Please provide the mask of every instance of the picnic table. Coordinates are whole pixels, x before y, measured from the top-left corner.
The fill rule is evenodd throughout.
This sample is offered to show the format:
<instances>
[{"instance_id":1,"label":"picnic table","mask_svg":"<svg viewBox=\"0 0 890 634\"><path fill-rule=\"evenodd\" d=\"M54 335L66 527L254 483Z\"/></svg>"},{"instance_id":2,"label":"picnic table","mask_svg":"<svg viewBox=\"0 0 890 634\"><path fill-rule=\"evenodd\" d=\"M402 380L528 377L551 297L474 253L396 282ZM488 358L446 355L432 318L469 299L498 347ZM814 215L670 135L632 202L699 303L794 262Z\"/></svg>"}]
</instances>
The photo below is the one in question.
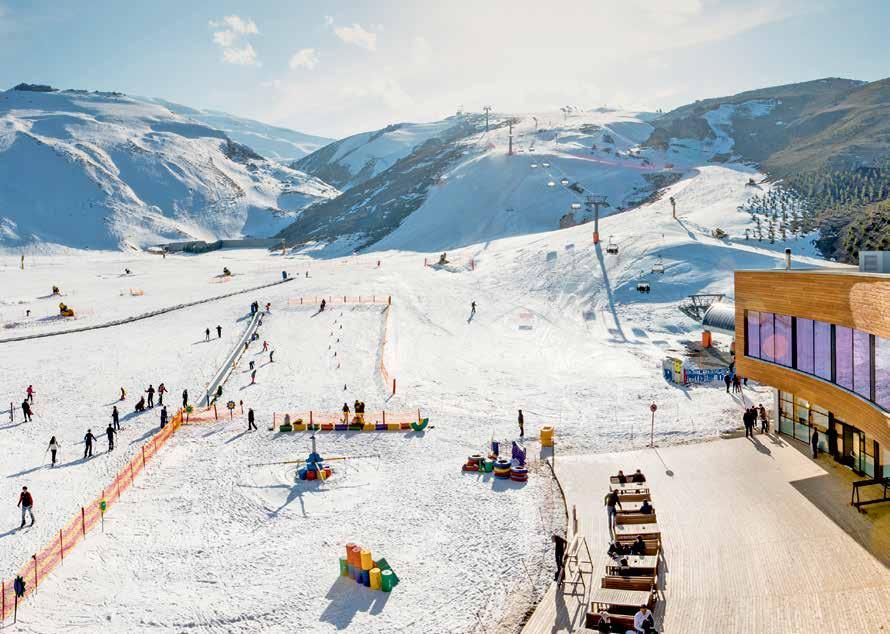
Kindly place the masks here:
<instances>
[{"instance_id":1,"label":"picnic table","mask_svg":"<svg viewBox=\"0 0 890 634\"><path fill-rule=\"evenodd\" d=\"M605 588L599 588L593 590L590 597L593 612L597 612L602 609L608 609L609 606L617 606L637 608L642 605L650 605L652 593L647 591L613 589Z\"/></svg>"},{"instance_id":2,"label":"picnic table","mask_svg":"<svg viewBox=\"0 0 890 634\"><path fill-rule=\"evenodd\" d=\"M627 560L627 567L638 573L647 573L656 574L658 565L658 556L636 556L632 555L621 557ZM618 560L612 560L607 566L607 572L617 571L620 568Z\"/></svg>"},{"instance_id":3,"label":"picnic table","mask_svg":"<svg viewBox=\"0 0 890 634\"><path fill-rule=\"evenodd\" d=\"M657 523L651 523L649 524L618 524L615 528L616 536L631 536L642 535L644 538L648 536L660 537L660 530Z\"/></svg>"},{"instance_id":4,"label":"picnic table","mask_svg":"<svg viewBox=\"0 0 890 634\"><path fill-rule=\"evenodd\" d=\"M636 483L628 482L624 484L616 484L614 483L610 484L610 490L619 492L620 493L649 493L649 488L647 483Z\"/></svg>"},{"instance_id":5,"label":"picnic table","mask_svg":"<svg viewBox=\"0 0 890 634\"><path fill-rule=\"evenodd\" d=\"M616 507L618 513L639 513L643 503L642 501L625 501L621 500L621 507Z\"/></svg>"}]
</instances>

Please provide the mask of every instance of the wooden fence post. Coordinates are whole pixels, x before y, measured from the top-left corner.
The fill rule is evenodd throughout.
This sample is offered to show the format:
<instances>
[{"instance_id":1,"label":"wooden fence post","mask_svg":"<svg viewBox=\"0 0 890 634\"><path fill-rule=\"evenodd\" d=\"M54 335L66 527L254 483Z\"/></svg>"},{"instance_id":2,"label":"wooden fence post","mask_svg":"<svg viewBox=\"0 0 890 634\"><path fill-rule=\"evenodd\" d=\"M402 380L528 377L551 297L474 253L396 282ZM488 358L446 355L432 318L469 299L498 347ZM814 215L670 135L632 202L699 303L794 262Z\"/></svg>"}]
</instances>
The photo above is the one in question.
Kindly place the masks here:
<instances>
[{"instance_id":1,"label":"wooden fence post","mask_svg":"<svg viewBox=\"0 0 890 634\"><path fill-rule=\"evenodd\" d=\"M81 507L82 515L82 534L85 538L85 516L84 507Z\"/></svg>"},{"instance_id":2,"label":"wooden fence post","mask_svg":"<svg viewBox=\"0 0 890 634\"><path fill-rule=\"evenodd\" d=\"M143 468L144 468L146 463L145 450L145 445L142 446L142 450Z\"/></svg>"},{"instance_id":3,"label":"wooden fence post","mask_svg":"<svg viewBox=\"0 0 890 634\"><path fill-rule=\"evenodd\" d=\"M32 555L32 557L34 564L35 587L35 591L36 591L38 584L38 578L37 563L36 554Z\"/></svg>"},{"instance_id":4,"label":"wooden fence post","mask_svg":"<svg viewBox=\"0 0 890 634\"><path fill-rule=\"evenodd\" d=\"M215 420L218 420L218 415L216 403L214 401L213 405L214 413Z\"/></svg>"},{"instance_id":5,"label":"wooden fence post","mask_svg":"<svg viewBox=\"0 0 890 634\"><path fill-rule=\"evenodd\" d=\"M60 551L60 557L63 562L64 560L64 555L63 536L61 528L59 531Z\"/></svg>"},{"instance_id":6,"label":"wooden fence post","mask_svg":"<svg viewBox=\"0 0 890 634\"><path fill-rule=\"evenodd\" d=\"M394 396L396 393L396 380L397 379L393 378L393 387L392 392Z\"/></svg>"},{"instance_id":7,"label":"wooden fence post","mask_svg":"<svg viewBox=\"0 0 890 634\"><path fill-rule=\"evenodd\" d=\"M313 413L314 412L310 411L309 415L310 421L309 420L310 427L313 423Z\"/></svg>"},{"instance_id":8,"label":"wooden fence post","mask_svg":"<svg viewBox=\"0 0 890 634\"><path fill-rule=\"evenodd\" d=\"M385 409L382 413L382 421L384 425L386 422L386 418Z\"/></svg>"},{"instance_id":9,"label":"wooden fence post","mask_svg":"<svg viewBox=\"0 0 890 634\"><path fill-rule=\"evenodd\" d=\"M0 621L6 620L5 619L6 596L5 591L5 580L0 583L0 587L2 587L2 602L2 608L0 608Z\"/></svg>"}]
</instances>

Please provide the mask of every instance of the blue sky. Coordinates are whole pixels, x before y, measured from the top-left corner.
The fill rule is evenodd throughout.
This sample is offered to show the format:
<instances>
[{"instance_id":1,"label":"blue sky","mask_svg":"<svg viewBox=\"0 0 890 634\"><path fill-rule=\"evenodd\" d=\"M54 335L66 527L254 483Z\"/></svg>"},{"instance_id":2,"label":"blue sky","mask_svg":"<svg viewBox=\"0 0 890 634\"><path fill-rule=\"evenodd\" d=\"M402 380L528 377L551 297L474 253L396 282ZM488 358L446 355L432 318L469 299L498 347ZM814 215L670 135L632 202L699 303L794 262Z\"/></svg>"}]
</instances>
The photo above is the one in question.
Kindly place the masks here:
<instances>
[{"instance_id":1,"label":"blue sky","mask_svg":"<svg viewBox=\"0 0 890 634\"><path fill-rule=\"evenodd\" d=\"M0 87L8 88L22 81L160 97L194 107L217 109L312 133L340 136L405 120L433 120L453 113L460 106L474 111L489 103L499 112L525 112L569 105L668 109L697 99L730 94L753 88L831 76L876 80L890 74L890 40L884 31L890 22L890 2L877 0L565 0L554 2L507 0L288 2L281 1L204 3L160 0L150 2L66 1L38 3L0 0Z\"/></svg>"}]
</instances>

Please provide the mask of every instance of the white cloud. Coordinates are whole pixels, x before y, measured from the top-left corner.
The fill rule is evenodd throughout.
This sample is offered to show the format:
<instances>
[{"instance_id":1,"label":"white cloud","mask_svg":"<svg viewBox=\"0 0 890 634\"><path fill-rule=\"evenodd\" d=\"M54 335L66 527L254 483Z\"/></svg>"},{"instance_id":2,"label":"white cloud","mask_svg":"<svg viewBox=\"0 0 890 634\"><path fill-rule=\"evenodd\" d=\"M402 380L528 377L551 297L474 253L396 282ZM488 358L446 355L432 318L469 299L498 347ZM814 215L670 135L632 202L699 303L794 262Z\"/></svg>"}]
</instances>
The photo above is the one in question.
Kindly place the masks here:
<instances>
[{"instance_id":1,"label":"white cloud","mask_svg":"<svg viewBox=\"0 0 890 634\"><path fill-rule=\"evenodd\" d=\"M292 55L289 61L289 65L291 69L304 68L311 70L315 68L319 61L319 56L317 51L313 48L305 48L298 51Z\"/></svg>"},{"instance_id":2,"label":"white cloud","mask_svg":"<svg viewBox=\"0 0 890 634\"><path fill-rule=\"evenodd\" d=\"M353 22L353 26L346 26L334 27L334 32L337 37L344 42L363 48L369 51L375 51L377 46L377 34L365 29L359 24Z\"/></svg>"},{"instance_id":3,"label":"white cloud","mask_svg":"<svg viewBox=\"0 0 890 634\"><path fill-rule=\"evenodd\" d=\"M223 59L228 63L239 65L252 66L259 65L256 52L250 43L246 43L243 47L231 47L223 49Z\"/></svg>"},{"instance_id":4,"label":"white cloud","mask_svg":"<svg viewBox=\"0 0 890 634\"><path fill-rule=\"evenodd\" d=\"M213 31L212 41L222 49L223 61L233 64L255 66L259 65L258 55L250 42L245 42L239 46L242 39L259 33L256 23L250 18L245 19L237 15L229 15L219 21L209 20L209 27L222 30Z\"/></svg>"}]
</instances>

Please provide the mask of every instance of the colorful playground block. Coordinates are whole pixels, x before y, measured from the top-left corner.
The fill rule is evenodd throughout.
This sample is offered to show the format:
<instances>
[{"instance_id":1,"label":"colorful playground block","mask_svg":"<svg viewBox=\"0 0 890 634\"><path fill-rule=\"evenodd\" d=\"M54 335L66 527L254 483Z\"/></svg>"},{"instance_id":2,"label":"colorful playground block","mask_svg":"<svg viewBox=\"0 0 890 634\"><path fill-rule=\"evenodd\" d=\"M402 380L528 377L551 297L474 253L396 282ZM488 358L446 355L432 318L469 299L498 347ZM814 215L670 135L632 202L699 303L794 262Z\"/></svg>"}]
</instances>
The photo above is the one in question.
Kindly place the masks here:
<instances>
[{"instance_id":1,"label":"colorful playground block","mask_svg":"<svg viewBox=\"0 0 890 634\"><path fill-rule=\"evenodd\" d=\"M395 585L395 576L392 570L385 570L381 572L381 590L384 592L390 592Z\"/></svg>"},{"instance_id":2,"label":"colorful playground block","mask_svg":"<svg viewBox=\"0 0 890 634\"><path fill-rule=\"evenodd\" d=\"M363 431L374 431L378 429L378 427L373 423L365 423L363 427Z\"/></svg>"},{"instance_id":3,"label":"colorful playground block","mask_svg":"<svg viewBox=\"0 0 890 634\"><path fill-rule=\"evenodd\" d=\"M298 423L293 425L294 432L295 431L305 431L307 426L305 426L307 425L302 423Z\"/></svg>"},{"instance_id":4,"label":"colorful playground block","mask_svg":"<svg viewBox=\"0 0 890 634\"><path fill-rule=\"evenodd\" d=\"M387 423L387 430L392 431L399 431L401 428L400 423Z\"/></svg>"},{"instance_id":5,"label":"colorful playground block","mask_svg":"<svg viewBox=\"0 0 890 634\"><path fill-rule=\"evenodd\" d=\"M362 550L360 554L361 568L364 570L370 570L374 567L371 552L367 550Z\"/></svg>"},{"instance_id":6,"label":"colorful playground block","mask_svg":"<svg viewBox=\"0 0 890 634\"><path fill-rule=\"evenodd\" d=\"M404 431L410 431L412 428L412 423L410 422L404 422L400 423L400 429Z\"/></svg>"},{"instance_id":7,"label":"colorful playground block","mask_svg":"<svg viewBox=\"0 0 890 634\"><path fill-rule=\"evenodd\" d=\"M374 568L370 570L370 588L378 591L381 587L381 583L382 571L378 568Z\"/></svg>"},{"instance_id":8,"label":"colorful playground block","mask_svg":"<svg viewBox=\"0 0 890 634\"><path fill-rule=\"evenodd\" d=\"M339 559L340 575L347 577L349 576L349 565L346 557L342 556Z\"/></svg>"}]
</instances>

